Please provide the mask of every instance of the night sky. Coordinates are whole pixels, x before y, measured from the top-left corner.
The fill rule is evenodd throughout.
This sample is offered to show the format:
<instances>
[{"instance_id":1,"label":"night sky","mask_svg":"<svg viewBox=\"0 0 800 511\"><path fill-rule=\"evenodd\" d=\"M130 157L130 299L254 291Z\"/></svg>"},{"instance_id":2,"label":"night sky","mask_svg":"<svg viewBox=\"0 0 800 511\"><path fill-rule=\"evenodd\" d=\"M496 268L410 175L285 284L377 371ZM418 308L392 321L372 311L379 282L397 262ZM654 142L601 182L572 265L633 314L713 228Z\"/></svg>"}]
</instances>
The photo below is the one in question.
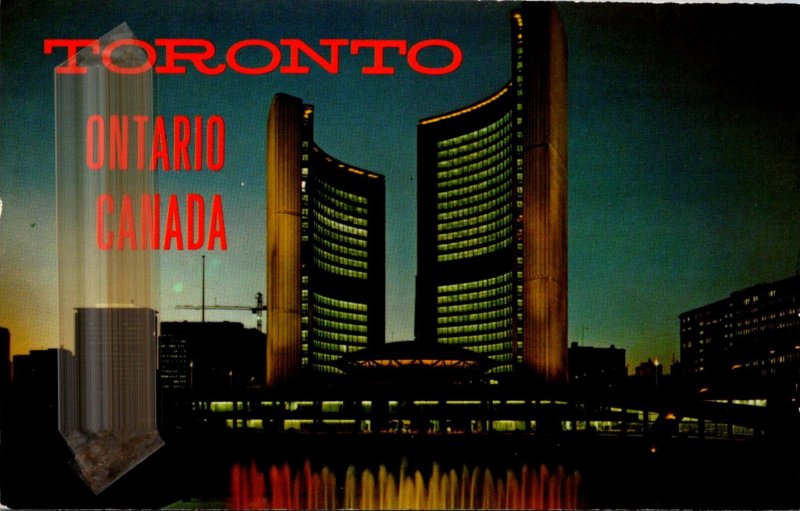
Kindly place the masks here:
<instances>
[{"instance_id":1,"label":"night sky","mask_svg":"<svg viewBox=\"0 0 800 511\"><path fill-rule=\"evenodd\" d=\"M631 367L652 356L668 363L678 352L678 314L727 296L732 290L793 275L800 250L800 39L794 34L800 23L800 6L658 5L561 3L569 51L569 337L586 345L624 347ZM161 252L161 320L199 320L200 311L176 311L176 304L200 304L200 255L207 254L207 303L251 305L265 286L265 137L267 112L272 94L285 91L315 105L315 139L324 150L340 160L387 176L387 340L413 338L414 277L416 269L416 124L419 119L462 107L492 94L510 78L508 13L514 4L503 2L148 2L124 1L94 2L10 0L0 6L0 271L0 325L11 329L13 353L58 345L57 270L53 128L53 69L66 55L43 55L45 38L97 38L125 21L139 38L184 37L211 39L222 53L236 40L300 38L314 46L321 38L450 39L463 50L463 64L454 74L428 77L411 72L400 57L386 60L398 70L393 76L362 76L359 71L367 60L343 52L341 73L332 76L313 66L310 75L161 75L157 82L157 113L167 116L220 114L227 123L226 166L218 173L158 173L159 193L223 195L229 251ZM206 319L256 322L250 312L211 312ZM442 55L430 52L431 66Z\"/></svg>"}]
</instances>

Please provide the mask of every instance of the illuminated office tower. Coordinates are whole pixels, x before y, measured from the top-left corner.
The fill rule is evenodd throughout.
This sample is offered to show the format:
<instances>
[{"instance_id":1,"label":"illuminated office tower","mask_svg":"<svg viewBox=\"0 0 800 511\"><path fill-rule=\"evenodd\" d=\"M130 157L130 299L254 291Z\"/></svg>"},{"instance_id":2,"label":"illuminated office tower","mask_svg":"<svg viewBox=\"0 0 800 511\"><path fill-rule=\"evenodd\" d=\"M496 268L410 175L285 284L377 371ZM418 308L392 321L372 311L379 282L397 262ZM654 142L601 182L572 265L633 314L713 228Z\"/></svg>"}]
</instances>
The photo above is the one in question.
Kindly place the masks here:
<instances>
[{"instance_id":1,"label":"illuminated office tower","mask_svg":"<svg viewBox=\"0 0 800 511\"><path fill-rule=\"evenodd\" d=\"M566 44L560 18L553 4L526 4L512 14L512 79L495 94L464 108L418 122L418 312L418 335L421 341L462 346L485 355L496 364L490 373L500 375L518 372L530 374L541 383L566 382L567 314L567 259L566 234L567 176L567 139Z\"/></svg>"},{"instance_id":2,"label":"illuminated office tower","mask_svg":"<svg viewBox=\"0 0 800 511\"><path fill-rule=\"evenodd\" d=\"M313 106L304 104L301 99L279 93L274 97L269 114L267 139L267 386L293 383L301 374L326 375L342 374L337 362L342 355L373 345L382 345L385 339L385 193L383 176L336 160L320 149L313 140Z\"/></svg>"}]
</instances>

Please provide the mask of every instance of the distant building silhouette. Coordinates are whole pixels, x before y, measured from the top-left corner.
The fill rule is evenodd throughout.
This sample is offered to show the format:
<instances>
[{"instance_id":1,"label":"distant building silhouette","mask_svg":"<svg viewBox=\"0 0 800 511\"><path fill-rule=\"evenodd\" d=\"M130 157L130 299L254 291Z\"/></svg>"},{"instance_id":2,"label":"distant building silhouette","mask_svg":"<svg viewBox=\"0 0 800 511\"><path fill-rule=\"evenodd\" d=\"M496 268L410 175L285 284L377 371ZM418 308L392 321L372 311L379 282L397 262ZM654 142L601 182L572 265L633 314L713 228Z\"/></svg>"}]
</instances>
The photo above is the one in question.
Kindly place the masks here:
<instances>
[{"instance_id":1,"label":"distant building silhouette","mask_svg":"<svg viewBox=\"0 0 800 511\"><path fill-rule=\"evenodd\" d=\"M313 106L305 104L298 98L279 93L273 98L268 118L267 209L267 384L271 386L296 381L302 370L307 376L342 374L337 362L342 354L385 343L385 193L383 176L339 161L322 151L313 140Z\"/></svg>"},{"instance_id":2,"label":"distant building silhouette","mask_svg":"<svg viewBox=\"0 0 800 511\"><path fill-rule=\"evenodd\" d=\"M257 330L245 328L243 324L234 322L187 322L162 322L159 340L159 386L160 390L185 389L197 389L215 392L224 392L236 389L263 387L265 370L265 335Z\"/></svg>"},{"instance_id":3,"label":"distant building silhouette","mask_svg":"<svg viewBox=\"0 0 800 511\"><path fill-rule=\"evenodd\" d=\"M0 327L0 426L1 428L6 415L5 411L8 398L8 393L11 381L10 339L10 331L6 328Z\"/></svg>"},{"instance_id":4,"label":"distant building silhouette","mask_svg":"<svg viewBox=\"0 0 800 511\"><path fill-rule=\"evenodd\" d=\"M493 95L466 107L418 122L418 258L417 303L419 338L467 348L490 358L496 364L490 372L499 375L521 372L547 383L567 383L567 89L566 41L558 13L552 4L527 3L512 15L511 80Z\"/></svg>"},{"instance_id":5,"label":"distant building silhouette","mask_svg":"<svg viewBox=\"0 0 800 511\"><path fill-rule=\"evenodd\" d=\"M635 382L639 384L650 385L659 385L663 380L663 365L658 360L648 359L647 361L643 361L635 368L633 377Z\"/></svg>"},{"instance_id":6,"label":"distant building silhouette","mask_svg":"<svg viewBox=\"0 0 800 511\"><path fill-rule=\"evenodd\" d=\"M63 497L65 484L64 475L74 481L74 473L67 463L66 448L59 432L58 409L59 389L58 374L59 360L70 363L72 354L62 349L52 348L45 350L33 350L28 353L13 355L13 379L2 411L4 419L0 449L0 496L4 505L13 508L54 508L65 503L62 499L56 505L56 498Z\"/></svg>"},{"instance_id":7,"label":"distant building silhouette","mask_svg":"<svg viewBox=\"0 0 800 511\"><path fill-rule=\"evenodd\" d=\"M625 349L617 348L613 345L605 347L580 346L574 341L568 349L568 362L570 383L576 385L607 386L624 384L627 378L626 355Z\"/></svg>"},{"instance_id":8,"label":"distant building silhouette","mask_svg":"<svg viewBox=\"0 0 800 511\"><path fill-rule=\"evenodd\" d=\"M14 355L13 360L13 380L12 385L15 402L14 411L18 416L11 418L17 422L38 422L49 425L51 429L56 429L58 414L58 369L59 357L66 357L67 360L71 359L71 354L62 350L53 348L45 350L32 350L27 354Z\"/></svg>"},{"instance_id":9,"label":"distant building silhouette","mask_svg":"<svg viewBox=\"0 0 800 511\"><path fill-rule=\"evenodd\" d=\"M163 332L164 323L162 323L162 332L159 337L158 346L158 386L159 390L169 390L186 389L190 388L190 371L191 367L188 352L188 343L187 336L177 334L164 335Z\"/></svg>"},{"instance_id":10,"label":"distant building silhouette","mask_svg":"<svg viewBox=\"0 0 800 511\"><path fill-rule=\"evenodd\" d=\"M800 274L776 282L760 284L731 293L728 298L680 314L680 358L683 374L694 381L701 383L736 383L774 380L787 378L797 380L800 373Z\"/></svg>"}]
</instances>

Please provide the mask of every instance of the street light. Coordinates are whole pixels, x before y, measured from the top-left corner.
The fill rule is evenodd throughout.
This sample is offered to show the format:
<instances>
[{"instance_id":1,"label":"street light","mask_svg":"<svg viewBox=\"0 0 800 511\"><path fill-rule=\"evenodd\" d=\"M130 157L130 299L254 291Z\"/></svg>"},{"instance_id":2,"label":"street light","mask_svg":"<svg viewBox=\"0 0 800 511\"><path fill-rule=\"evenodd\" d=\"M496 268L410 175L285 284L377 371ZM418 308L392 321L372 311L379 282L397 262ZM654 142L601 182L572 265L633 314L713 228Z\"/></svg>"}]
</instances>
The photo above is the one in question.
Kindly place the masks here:
<instances>
[{"instance_id":1,"label":"street light","mask_svg":"<svg viewBox=\"0 0 800 511\"><path fill-rule=\"evenodd\" d=\"M658 386L658 378L660 362L656 357L653 362L655 373L655 385Z\"/></svg>"}]
</instances>

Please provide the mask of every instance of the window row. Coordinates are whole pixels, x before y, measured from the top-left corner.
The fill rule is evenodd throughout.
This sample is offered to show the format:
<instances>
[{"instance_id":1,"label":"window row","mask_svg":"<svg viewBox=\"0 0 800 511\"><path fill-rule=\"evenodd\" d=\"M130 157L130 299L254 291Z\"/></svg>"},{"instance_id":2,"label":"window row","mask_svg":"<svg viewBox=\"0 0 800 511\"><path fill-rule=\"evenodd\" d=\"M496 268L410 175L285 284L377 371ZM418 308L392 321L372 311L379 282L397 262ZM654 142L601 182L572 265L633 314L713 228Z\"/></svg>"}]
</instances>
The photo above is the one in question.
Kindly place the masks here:
<instances>
[{"instance_id":1,"label":"window row","mask_svg":"<svg viewBox=\"0 0 800 511\"><path fill-rule=\"evenodd\" d=\"M436 175L438 188L438 182L443 182L468 176L486 169L492 169L500 165L504 170L511 161L511 147L506 147L499 152L483 160L449 170L445 171L438 171Z\"/></svg>"},{"instance_id":2,"label":"window row","mask_svg":"<svg viewBox=\"0 0 800 511\"><path fill-rule=\"evenodd\" d=\"M342 223L329 218L323 215L318 211L313 211L313 217L315 221L341 232L367 238L367 230L365 229L354 227Z\"/></svg>"},{"instance_id":3,"label":"window row","mask_svg":"<svg viewBox=\"0 0 800 511\"><path fill-rule=\"evenodd\" d=\"M436 163L436 169L449 169L449 171L439 171L436 176L441 179L446 176L442 176L445 172L452 173L454 178L463 173L457 171L466 167L471 163L477 160L486 161L493 155L500 154L511 154L511 129L504 135L485 147L469 153L463 153L456 157L444 160L438 160Z\"/></svg>"},{"instance_id":4,"label":"window row","mask_svg":"<svg viewBox=\"0 0 800 511\"><path fill-rule=\"evenodd\" d=\"M329 353L334 352L332 353L338 352L347 353L348 346L345 344L322 342L314 340L313 342L314 354L315 359L321 358L321 355L326 352Z\"/></svg>"},{"instance_id":5,"label":"window row","mask_svg":"<svg viewBox=\"0 0 800 511\"><path fill-rule=\"evenodd\" d=\"M368 305L362 303L346 301L333 298L317 293L313 293L313 298L317 303L338 308L339 309L344 309L367 312L368 308Z\"/></svg>"},{"instance_id":6,"label":"window row","mask_svg":"<svg viewBox=\"0 0 800 511\"><path fill-rule=\"evenodd\" d=\"M441 295L437 296L437 304L449 304L468 302L511 295L513 287L513 285L509 283L496 287L479 291L474 291L448 295Z\"/></svg>"},{"instance_id":7,"label":"window row","mask_svg":"<svg viewBox=\"0 0 800 511\"><path fill-rule=\"evenodd\" d=\"M319 328L326 328L343 332L367 333L367 325L362 325L335 321L323 318L318 318L314 317L314 326L317 328L313 331L317 336Z\"/></svg>"},{"instance_id":8,"label":"window row","mask_svg":"<svg viewBox=\"0 0 800 511\"><path fill-rule=\"evenodd\" d=\"M330 341L343 342L357 344L367 344L367 336L363 335L347 334L322 330L318 330L314 332L316 338Z\"/></svg>"},{"instance_id":9,"label":"window row","mask_svg":"<svg viewBox=\"0 0 800 511\"><path fill-rule=\"evenodd\" d=\"M511 212L511 203L506 203L506 204L497 209L491 211L477 216L473 216L468 218L449 222L442 222L437 225L437 231L441 232L462 229L465 227L472 227L487 223L500 217L508 216Z\"/></svg>"},{"instance_id":10,"label":"window row","mask_svg":"<svg viewBox=\"0 0 800 511\"><path fill-rule=\"evenodd\" d=\"M315 205L315 210L323 212L328 218L358 227L367 227L367 219L356 216L343 212L331 207L326 204L318 201Z\"/></svg>"},{"instance_id":11,"label":"window row","mask_svg":"<svg viewBox=\"0 0 800 511\"><path fill-rule=\"evenodd\" d=\"M474 312L469 314L451 315L440 315L437 320L437 324L442 325L475 322L482 322L494 320L501 318L506 318L512 314L512 307L505 307L505 308L480 312Z\"/></svg>"},{"instance_id":12,"label":"window row","mask_svg":"<svg viewBox=\"0 0 800 511\"><path fill-rule=\"evenodd\" d=\"M507 306L512 303L513 298L511 294L504 296L465 304L441 306L437 306L437 313L441 315L463 312L471 312Z\"/></svg>"},{"instance_id":13,"label":"window row","mask_svg":"<svg viewBox=\"0 0 800 511\"><path fill-rule=\"evenodd\" d=\"M492 253L503 249L507 247L512 243L509 239L502 240L501 240L489 245L474 249L437 255L437 262L446 262L456 260L466 259L480 256Z\"/></svg>"},{"instance_id":14,"label":"window row","mask_svg":"<svg viewBox=\"0 0 800 511\"><path fill-rule=\"evenodd\" d=\"M461 345L499 341L508 341L511 337L511 330L506 331L488 333L477 335L445 336L439 337L438 342L445 344L452 344Z\"/></svg>"},{"instance_id":15,"label":"window row","mask_svg":"<svg viewBox=\"0 0 800 511\"><path fill-rule=\"evenodd\" d=\"M504 273L495 277L468 282L438 286L437 291L441 294L453 293L488 288L497 286L497 285L510 283L512 279L512 273Z\"/></svg>"},{"instance_id":16,"label":"window row","mask_svg":"<svg viewBox=\"0 0 800 511\"><path fill-rule=\"evenodd\" d=\"M364 348L360 346L350 346L346 344L323 342L315 340L313 342L314 358L319 359L325 352L334 354L337 353L345 353L358 351Z\"/></svg>"},{"instance_id":17,"label":"window row","mask_svg":"<svg viewBox=\"0 0 800 511\"><path fill-rule=\"evenodd\" d=\"M499 195L500 190L504 190L505 186L495 186L497 185L509 182L511 175L510 169L506 169L501 173L494 176L486 180L466 186L437 193L437 199L441 201L449 199L453 197L460 197L472 195L486 190L490 190L494 191L495 195Z\"/></svg>"},{"instance_id":18,"label":"window row","mask_svg":"<svg viewBox=\"0 0 800 511\"><path fill-rule=\"evenodd\" d=\"M314 233L313 239L315 244L320 245L328 249L342 254L365 259L368 257L367 251L349 247L342 244L334 243L323 237L317 233Z\"/></svg>"},{"instance_id":19,"label":"window row","mask_svg":"<svg viewBox=\"0 0 800 511\"><path fill-rule=\"evenodd\" d=\"M494 285L496 279L503 278L503 282L511 282L511 273L505 273L499 277L494 277L490 279L485 279L477 280L472 282L455 284L450 284L438 287L439 293L449 293L456 292L467 289L475 289ZM443 244L438 246L439 252L444 252L454 246L470 246L463 244L467 242L460 242L456 243L451 243ZM484 236L481 238L475 238L466 241L474 245L485 241L490 236ZM507 227L501 232L506 232L510 233L511 227ZM492 235L491 239L496 238Z\"/></svg>"},{"instance_id":20,"label":"window row","mask_svg":"<svg viewBox=\"0 0 800 511\"><path fill-rule=\"evenodd\" d=\"M314 246L313 250L315 257L315 262L319 258L327 260L328 262L344 266L366 270L368 269L368 263L365 261L358 260L342 256L329 252L318 246Z\"/></svg>"},{"instance_id":21,"label":"window row","mask_svg":"<svg viewBox=\"0 0 800 511\"><path fill-rule=\"evenodd\" d=\"M473 140L477 138L482 137L491 132L496 130L500 126L509 120L510 112L509 114L487 126L478 130L456 137L437 142L437 148L444 148L453 146Z\"/></svg>"},{"instance_id":22,"label":"window row","mask_svg":"<svg viewBox=\"0 0 800 511\"><path fill-rule=\"evenodd\" d=\"M468 349L473 352L481 354L488 354L507 353L511 351L512 347L512 342L501 342L503 343L483 344L479 344L471 346L464 346L464 348Z\"/></svg>"},{"instance_id":23,"label":"window row","mask_svg":"<svg viewBox=\"0 0 800 511\"><path fill-rule=\"evenodd\" d=\"M317 267L330 273L352 278L366 280L368 276L366 272L358 271L340 267L315 258L314 262Z\"/></svg>"},{"instance_id":24,"label":"window row","mask_svg":"<svg viewBox=\"0 0 800 511\"><path fill-rule=\"evenodd\" d=\"M475 214L480 214L486 211L494 209L501 204L508 203L511 197L510 189L506 193L489 201L483 203L476 206L472 206L446 212L447 213L437 213L437 221L441 221L445 222L451 220L475 216Z\"/></svg>"},{"instance_id":25,"label":"window row","mask_svg":"<svg viewBox=\"0 0 800 511\"><path fill-rule=\"evenodd\" d=\"M356 256L356 258L346 256L341 254L348 247L344 247L340 250L338 246L329 242L327 244L323 243L313 245L313 254L334 263L342 264L346 266L350 266L355 268L368 269L368 263L365 257L363 258ZM325 249L331 247L330 251Z\"/></svg>"},{"instance_id":26,"label":"window row","mask_svg":"<svg viewBox=\"0 0 800 511\"><path fill-rule=\"evenodd\" d=\"M507 318L502 320L455 326L443 327L437 327L437 335L453 335L468 334L480 332L489 332L503 330L508 330L512 325L512 320Z\"/></svg>"},{"instance_id":27,"label":"window row","mask_svg":"<svg viewBox=\"0 0 800 511\"><path fill-rule=\"evenodd\" d=\"M505 226L509 225L512 219L511 215L505 215L505 217L500 218L490 223L478 226L445 233L439 233L437 236L437 242L444 242L477 236L483 236L489 233L495 232Z\"/></svg>"},{"instance_id":28,"label":"window row","mask_svg":"<svg viewBox=\"0 0 800 511\"><path fill-rule=\"evenodd\" d=\"M506 122L501 128L475 141L449 149L441 150L437 151L437 158L443 160L474 152L495 143L499 140L506 138L510 138L511 130L511 124L507 122L510 118L510 114L506 114L504 118Z\"/></svg>"},{"instance_id":29,"label":"window row","mask_svg":"<svg viewBox=\"0 0 800 511\"><path fill-rule=\"evenodd\" d=\"M437 211L446 211L466 208L472 205L476 205L490 200L508 195L511 191L511 181L505 181L495 188L484 192L471 194L457 198L453 200L440 202L437 205Z\"/></svg>"},{"instance_id":30,"label":"window row","mask_svg":"<svg viewBox=\"0 0 800 511\"><path fill-rule=\"evenodd\" d=\"M313 371L317 373L336 374L340 375L344 375L345 373L344 371L338 368L331 366L319 364L313 364ZM292 422L287 420L286 423Z\"/></svg>"},{"instance_id":31,"label":"window row","mask_svg":"<svg viewBox=\"0 0 800 511\"><path fill-rule=\"evenodd\" d=\"M511 164L511 160L507 158L494 161L475 172L465 172L451 179L443 180L438 175L437 189L443 189L457 187L486 179L507 169Z\"/></svg>"},{"instance_id":32,"label":"window row","mask_svg":"<svg viewBox=\"0 0 800 511\"><path fill-rule=\"evenodd\" d=\"M508 140L500 142L489 148L451 160L437 162L437 178L441 180L454 178L477 171L501 161L509 159L512 153L512 149Z\"/></svg>"},{"instance_id":33,"label":"window row","mask_svg":"<svg viewBox=\"0 0 800 511\"><path fill-rule=\"evenodd\" d=\"M511 244L511 235L512 229L510 225L498 231L492 232L488 234L450 243L445 243L438 245L437 250L440 254L455 252L464 252L465 250L479 247L484 248L489 248L494 247L494 249L482 253L489 253L494 251L498 248L500 243L504 242L506 246Z\"/></svg>"},{"instance_id":34,"label":"window row","mask_svg":"<svg viewBox=\"0 0 800 511\"><path fill-rule=\"evenodd\" d=\"M313 310L316 317L327 317L336 320L344 320L352 322L367 323L367 315L351 312L347 312L323 306L318 304L314 304Z\"/></svg>"},{"instance_id":35,"label":"window row","mask_svg":"<svg viewBox=\"0 0 800 511\"><path fill-rule=\"evenodd\" d=\"M340 359L342 355L338 354L333 354L324 352L314 351L313 358L315 362L326 362L330 363L332 362L336 362Z\"/></svg>"},{"instance_id":36,"label":"window row","mask_svg":"<svg viewBox=\"0 0 800 511\"><path fill-rule=\"evenodd\" d=\"M366 197L344 191L329 184L322 180L317 178L315 182L318 187L342 199L350 201L354 203L368 205L368 200Z\"/></svg>"},{"instance_id":37,"label":"window row","mask_svg":"<svg viewBox=\"0 0 800 511\"><path fill-rule=\"evenodd\" d=\"M350 212L362 216L368 215L368 209L360 206L353 205L352 203L338 199L331 194L326 193L324 190L320 189L321 190L316 190L315 194L321 201L326 202L338 209L342 211Z\"/></svg>"},{"instance_id":38,"label":"window row","mask_svg":"<svg viewBox=\"0 0 800 511\"><path fill-rule=\"evenodd\" d=\"M325 226L319 223L315 223L315 233L324 236L330 240L358 247L367 248L367 240L362 238L357 238L352 236L348 236L336 231L329 229ZM306 230L308 225L304 222L303 226Z\"/></svg>"}]
</instances>

